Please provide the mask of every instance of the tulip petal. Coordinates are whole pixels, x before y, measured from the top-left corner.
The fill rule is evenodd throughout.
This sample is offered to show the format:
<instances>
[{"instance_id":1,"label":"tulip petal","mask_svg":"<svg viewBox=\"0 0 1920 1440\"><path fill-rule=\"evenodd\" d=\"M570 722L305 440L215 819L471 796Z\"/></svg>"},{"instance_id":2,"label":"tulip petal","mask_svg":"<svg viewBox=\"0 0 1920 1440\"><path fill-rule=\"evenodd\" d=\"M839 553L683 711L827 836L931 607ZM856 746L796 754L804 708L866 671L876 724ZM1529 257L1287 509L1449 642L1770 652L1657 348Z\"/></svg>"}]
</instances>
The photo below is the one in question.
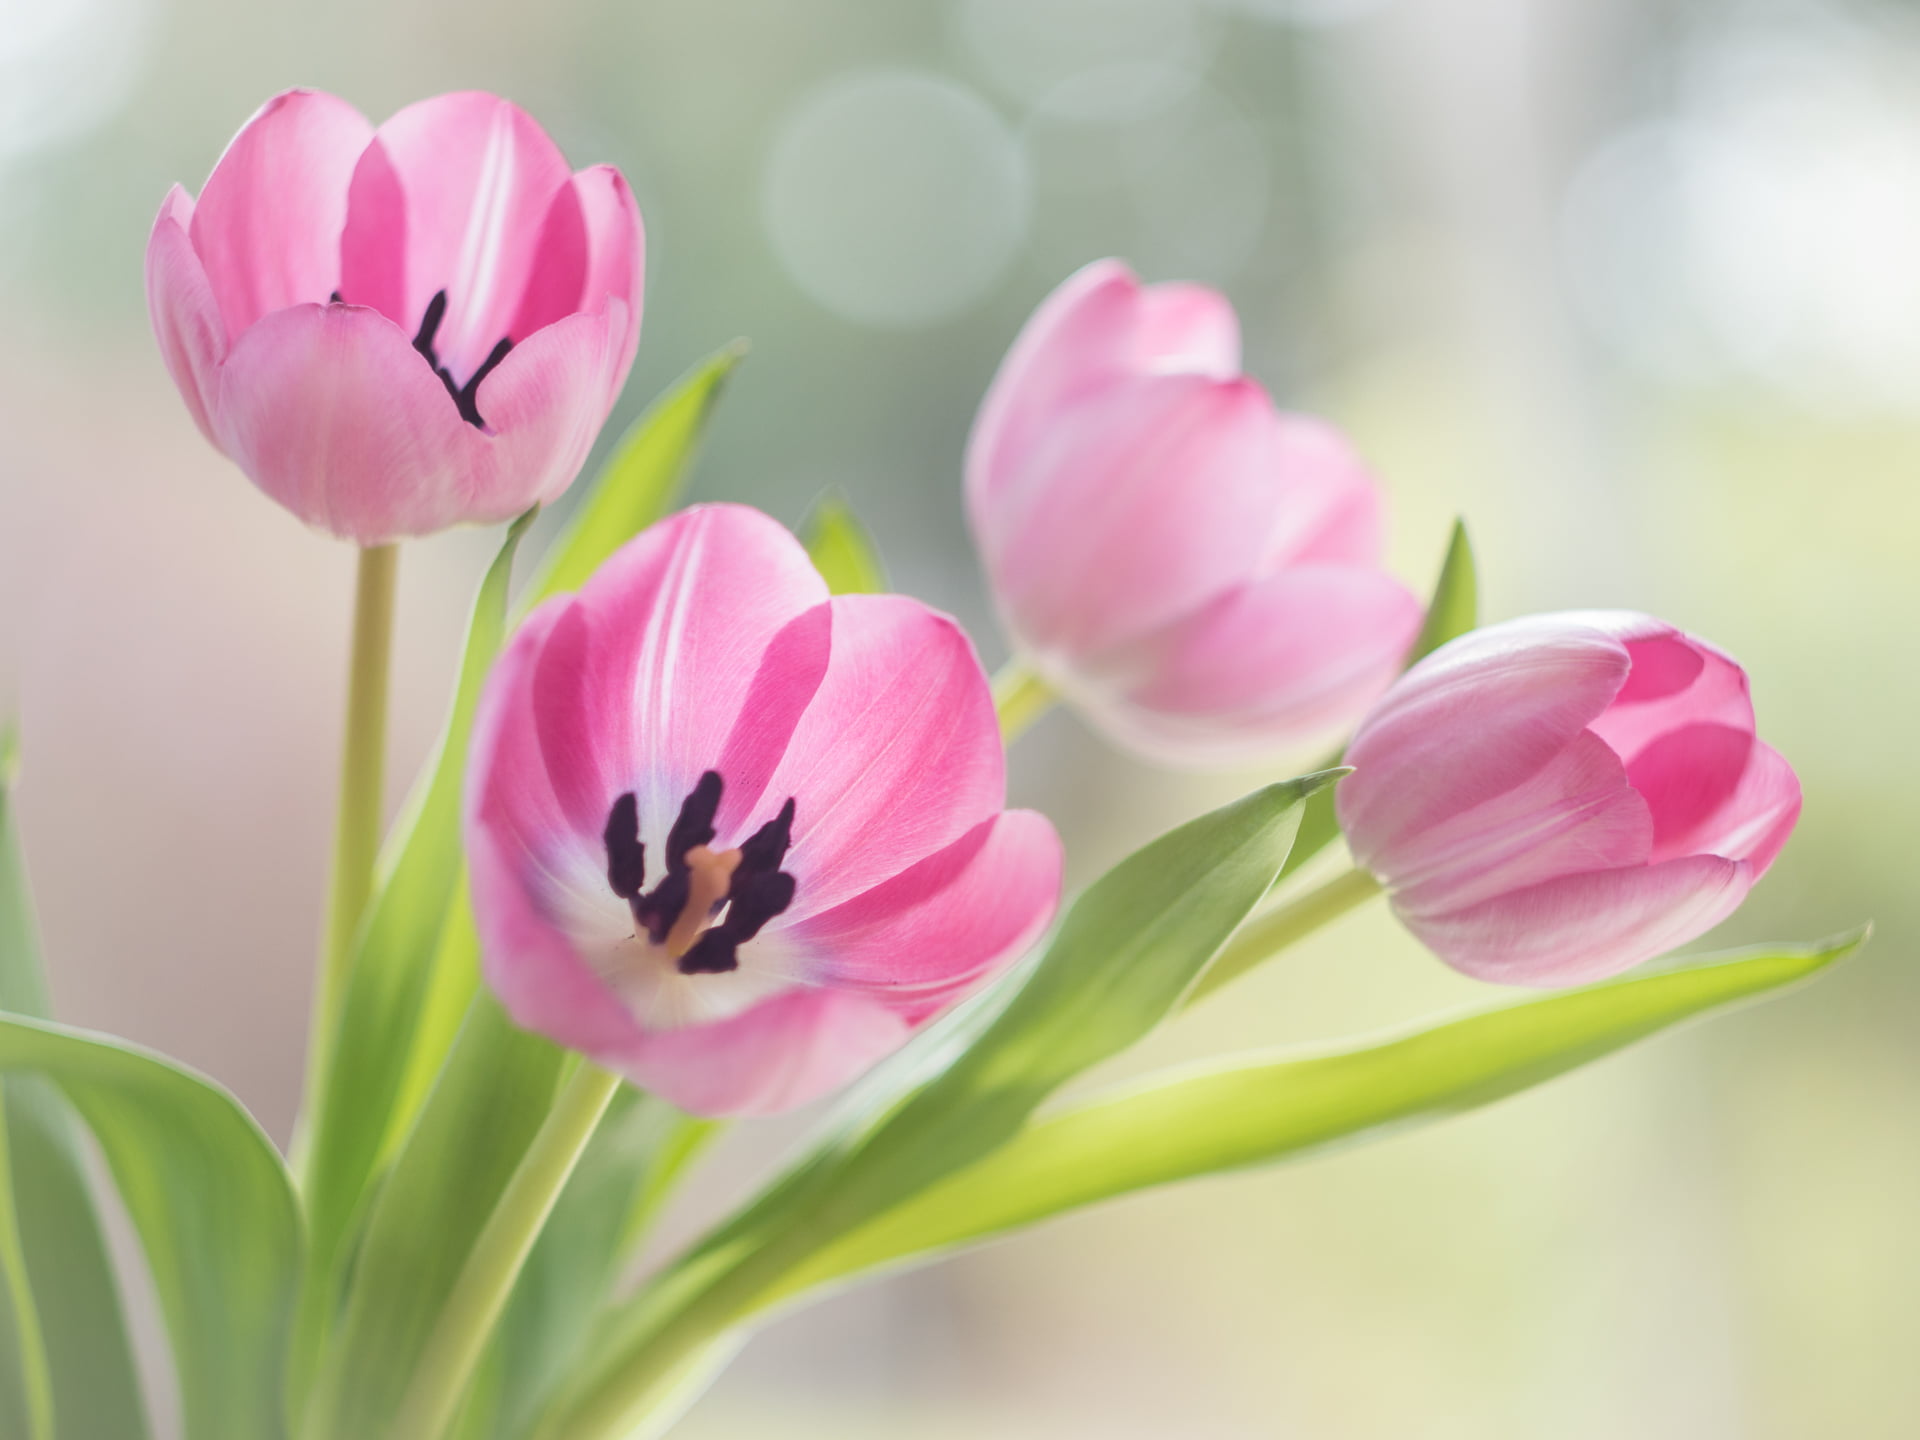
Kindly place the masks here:
<instances>
[{"instance_id":1,"label":"tulip petal","mask_svg":"<svg viewBox=\"0 0 1920 1440\"><path fill-rule=\"evenodd\" d=\"M616 363L622 317L611 314L574 314L541 329L515 348L483 379L475 394L475 407L484 421L484 444L476 448L468 483L470 508L459 518L482 523L511 517L533 504L551 502L567 489L582 468L611 406L609 378ZM458 413L450 396L447 408Z\"/></svg>"},{"instance_id":2,"label":"tulip petal","mask_svg":"<svg viewBox=\"0 0 1920 1440\"><path fill-rule=\"evenodd\" d=\"M780 994L722 1022L650 1033L631 1047L590 1055L684 1111L700 1115L766 1115L794 1108L844 1085L907 1040L910 1024L870 996L851 991L800 989Z\"/></svg>"},{"instance_id":3,"label":"tulip petal","mask_svg":"<svg viewBox=\"0 0 1920 1440\"><path fill-rule=\"evenodd\" d=\"M1613 634L1626 645L1634 669L1612 705L1592 726L1630 764L1657 738L1684 726L1709 723L1753 735L1755 720L1745 671L1734 659L1712 646L1645 616L1605 613L1579 617Z\"/></svg>"},{"instance_id":4,"label":"tulip petal","mask_svg":"<svg viewBox=\"0 0 1920 1440\"><path fill-rule=\"evenodd\" d=\"M636 791L642 837L665 836L688 793L706 770L720 768L726 785L719 817L723 844L737 842L766 816L747 823L764 784L828 667L827 590L796 539L771 518L742 505L704 505L690 508L649 529L610 559L578 595L584 625L571 692L558 698L547 748L572 825L597 849L609 806L621 792Z\"/></svg>"},{"instance_id":5,"label":"tulip petal","mask_svg":"<svg viewBox=\"0 0 1920 1440\"><path fill-rule=\"evenodd\" d=\"M1404 837L1372 856L1382 873L1392 875L1396 905L1408 914L1458 911L1499 895L1572 874L1647 864L1656 827L1645 800L1630 784L1621 760L1595 735L1585 732L1527 780L1471 809Z\"/></svg>"},{"instance_id":6,"label":"tulip petal","mask_svg":"<svg viewBox=\"0 0 1920 1440\"><path fill-rule=\"evenodd\" d=\"M1050 923L1060 895L1062 850L1052 824L1033 811L1008 811L980 823L955 842L871 889L827 911L781 929L781 937L810 956L809 973L817 983L861 990L918 1022L1026 951Z\"/></svg>"},{"instance_id":7,"label":"tulip petal","mask_svg":"<svg viewBox=\"0 0 1920 1440\"><path fill-rule=\"evenodd\" d=\"M463 421L444 387L395 324L376 311L356 306L315 304L280 310L259 321L236 343L221 370L214 424L220 446L264 491L309 524L364 545L430 532L474 517L466 493L488 437Z\"/></svg>"},{"instance_id":8,"label":"tulip petal","mask_svg":"<svg viewBox=\"0 0 1920 1440\"><path fill-rule=\"evenodd\" d=\"M1277 418L1275 471L1286 498L1266 562L1271 568L1284 564L1327 564L1378 567L1385 545L1384 504L1378 484L1346 438L1335 428L1311 416L1283 412Z\"/></svg>"},{"instance_id":9,"label":"tulip petal","mask_svg":"<svg viewBox=\"0 0 1920 1440\"><path fill-rule=\"evenodd\" d=\"M638 206L622 174L609 164L582 169L573 179L589 243L589 262L579 303L582 310L592 314L605 308L621 316L622 326L615 332L624 338L616 350L608 400L610 406L626 380L637 347L643 307L645 247L644 227Z\"/></svg>"},{"instance_id":10,"label":"tulip petal","mask_svg":"<svg viewBox=\"0 0 1920 1440\"><path fill-rule=\"evenodd\" d=\"M1654 860L1702 852L1755 862L1756 876L1765 870L1791 830L1800 806L1799 782L1785 760L1745 730L1711 723L1684 726L1653 739L1627 767L1628 777L1651 807L1655 827Z\"/></svg>"},{"instance_id":11,"label":"tulip petal","mask_svg":"<svg viewBox=\"0 0 1920 1440\"><path fill-rule=\"evenodd\" d=\"M988 686L970 641L953 621L904 596L850 594L832 600L832 651L827 670L763 795L750 827L772 817L788 796L797 802L793 844L783 868L798 877L799 889L786 918L790 924L841 904L949 844L1000 809L1004 794L1004 755Z\"/></svg>"},{"instance_id":12,"label":"tulip petal","mask_svg":"<svg viewBox=\"0 0 1920 1440\"><path fill-rule=\"evenodd\" d=\"M1191 283L1166 283L1139 289L1130 367L1141 373L1193 373L1228 380L1239 373L1241 358L1240 332L1237 317L1230 303L1218 291Z\"/></svg>"},{"instance_id":13,"label":"tulip petal","mask_svg":"<svg viewBox=\"0 0 1920 1440\"><path fill-rule=\"evenodd\" d=\"M1074 694L1116 738L1172 763L1222 763L1274 754L1352 723L1395 677L1421 624L1422 608L1410 591L1382 571L1339 565L1302 565L1240 585L1141 642L1083 663L1082 671L1094 681L1089 692Z\"/></svg>"},{"instance_id":14,"label":"tulip petal","mask_svg":"<svg viewBox=\"0 0 1920 1440\"><path fill-rule=\"evenodd\" d=\"M1715 856L1693 856L1657 864L1569 875L1441 915L1409 912L1395 899L1396 912L1420 939L1458 971L1490 982L1543 987L1570 985L1606 978L1699 936L1737 908L1754 881L1752 866Z\"/></svg>"},{"instance_id":15,"label":"tulip petal","mask_svg":"<svg viewBox=\"0 0 1920 1440\"><path fill-rule=\"evenodd\" d=\"M323 93L295 89L271 99L238 133L214 169L193 212L190 234L221 310L230 344L266 314L302 303L324 302L340 283L341 237L347 214L348 189L356 165L374 133L365 118L347 102Z\"/></svg>"},{"instance_id":16,"label":"tulip petal","mask_svg":"<svg viewBox=\"0 0 1920 1440\"><path fill-rule=\"evenodd\" d=\"M506 100L480 91L432 97L403 109L379 127L364 173L369 185L363 198L358 186L341 247L345 255L365 257L405 250L405 296L394 319L411 335L436 293L446 291L447 308L434 340L440 363L462 384L476 372L500 339L524 340L513 328L537 261L554 197L573 177L558 148L530 116ZM393 187L400 193L404 233L397 233ZM378 298L383 308L393 303L384 288ZM350 302L364 298L348 290ZM374 180L390 174L391 184Z\"/></svg>"},{"instance_id":17,"label":"tulip petal","mask_svg":"<svg viewBox=\"0 0 1920 1440\"><path fill-rule=\"evenodd\" d=\"M1043 431L1060 414L1125 372L1118 357L1128 354L1130 333L1136 321L1137 280L1123 263L1109 259L1087 265L1052 292L1025 325L1011 347L984 398L969 440L966 461L968 502L977 534L994 528L990 509Z\"/></svg>"},{"instance_id":18,"label":"tulip petal","mask_svg":"<svg viewBox=\"0 0 1920 1440\"><path fill-rule=\"evenodd\" d=\"M1409 670L1367 716L1345 758L1356 770L1336 791L1336 809L1356 860L1379 875L1393 875L1378 859L1385 846L1520 785L1554 759L1606 708L1628 674L1629 658L1623 644L1594 627L1559 616L1543 616L1486 627L1451 642Z\"/></svg>"},{"instance_id":19,"label":"tulip petal","mask_svg":"<svg viewBox=\"0 0 1920 1440\"><path fill-rule=\"evenodd\" d=\"M1002 607L1025 647L1041 658L1096 651L1128 642L1172 621L1256 572L1280 518L1275 493L1275 416L1264 392L1250 381L1218 382L1199 377L1170 377L1115 385L1062 421L1038 445L1027 469L1000 498L980 540Z\"/></svg>"},{"instance_id":20,"label":"tulip petal","mask_svg":"<svg viewBox=\"0 0 1920 1440\"><path fill-rule=\"evenodd\" d=\"M150 318L168 370L199 429L216 447L218 443L211 416L218 383L218 369L227 347L224 324L210 284L188 234L195 203L178 184L170 190L155 221L146 253L146 276Z\"/></svg>"}]
</instances>

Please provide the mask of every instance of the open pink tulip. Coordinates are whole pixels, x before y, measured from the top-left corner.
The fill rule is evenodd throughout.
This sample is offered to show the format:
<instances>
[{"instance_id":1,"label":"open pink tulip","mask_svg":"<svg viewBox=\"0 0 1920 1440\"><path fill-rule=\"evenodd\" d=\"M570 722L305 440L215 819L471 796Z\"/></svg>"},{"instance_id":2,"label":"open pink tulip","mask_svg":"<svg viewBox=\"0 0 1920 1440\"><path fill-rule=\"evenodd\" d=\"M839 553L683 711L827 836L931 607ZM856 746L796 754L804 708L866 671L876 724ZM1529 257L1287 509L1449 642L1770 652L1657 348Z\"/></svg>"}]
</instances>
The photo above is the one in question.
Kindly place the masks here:
<instances>
[{"instance_id":1,"label":"open pink tulip","mask_svg":"<svg viewBox=\"0 0 1920 1440\"><path fill-rule=\"evenodd\" d=\"M1800 811L1799 781L1785 759L1757 739L1746 674L1730 656L1656 619L1623 611L1542 615L1494 626L1456 639L1410 669L1366 717L1346 756L1355 769L1338 787L1337 810L1355 859L1384 883L1401 921L1454 968L1482 979L1535 986L1565 985L1614 974L1703 933L1735 910L1784 844Z\"/></svg>"},{"instance_id":2,"label":"open pink tulip","mask_svg":"<svg viewBox=\"0 0 1920 1440\"><path fill-rule=\"evenodd\" d=\"M322 92L292 91L272 99L230 142L197 201L176 185L163 203L146 252L149 310L167 366L199 428L267 494L311 525L366 545L509 516L561 494L577 474L633 363L640 325L644 240L639 212L621 175L609 165L573 172L538 124L508 101L483 93L448 94L407 107L376 129L348 103Z\"/></svg>"},{"instance_id":3,"label":"open pink tulip","mask_svg":"<svg viewBox=\"0 0 1920 1440\"><path fill-rule=\"evenodd\" d=\"M1382 569L1381 494L1344 439L1320 421L1278 412L1259 384L1239 374L1239 333L1233 310L1218 292L1185 283L1144 287L1116 260L1084 268L1043 303L1011 348L978 413L966 460L969 513L996 601L1016 645L1043 678L1119 741L1171 762L1213 763L1265 757L1350 724L1394 677L1421 622L1419 602Z\"/></svg>"},{"instance_id":4,"label":"open pink tulip","mask_svg":"<svg viewBox=\"0 0 1920 1440\"><path fill-rule=\"evenodd\" d=\"M551 599L528 618L499 661L484 694L471 761L466 835L487 977L513 1018L697 1114L763 1113L795 1106L843 1083L1027 948L1051 920L1060 891L1061 853L1053 828L1037 813L1004 810L1003 755L988 686L969 642L952 621L903 596L830 596L797 540L759 511L725 505L694 508L653 527L617 553L577 595Z\"/></svg>"}]
</instances>

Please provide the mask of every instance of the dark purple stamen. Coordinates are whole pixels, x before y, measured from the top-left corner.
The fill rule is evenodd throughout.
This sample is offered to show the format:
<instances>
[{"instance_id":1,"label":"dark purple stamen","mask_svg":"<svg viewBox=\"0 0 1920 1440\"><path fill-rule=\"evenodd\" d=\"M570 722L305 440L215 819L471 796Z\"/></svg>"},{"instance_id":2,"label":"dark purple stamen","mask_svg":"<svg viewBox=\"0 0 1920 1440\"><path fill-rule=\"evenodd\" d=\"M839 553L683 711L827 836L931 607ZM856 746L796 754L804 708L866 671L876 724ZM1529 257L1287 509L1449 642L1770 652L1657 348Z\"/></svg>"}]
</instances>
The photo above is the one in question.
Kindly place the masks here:
<instances>
[{"instance_id":1,"label":"dark purple stamen","mask_svg":"<svg viewBox=\"0 0 1920 1440\"><path fill-rule=\"evenodd\" d=\"M710 844L716 835L714 822L724 788L720 774L707 770L686 798L666 840L666 872L651 893L641 893L645 875L644 846L639 839L637 801L632 791L615 800L604 831L608 881L615 894L628 901L636 923L655 944L663 944L684 911L690 897L691 870L686 857L694 847ZM738 968L738 948L792 903L797 886L794 876L778 869L791 845L795 803L790 797L779 813L739 846L740 859L730 879L728 893L713 909L726 912L719 923L702 934L676 963L683 974L722 973Z\"/></svg>"},{"instance_id":2,"label":"dark purple stamen","mask_svg":"<svg viewBox=\"0 0 1920 1440\"><path fill-rule=\"evenodd\" d=\"M447 294L444 289L435 293L427 305L418 331L412 343L414 348L427 360L454 400L461 417L478 428L484 428L484 422L477 409L477 390L480 384L504 359L513 347L512 339L504 337L498 341L487 357L463 386L457 385L450 372L439 363L434 341L447 309Z\"/></svg>"},{"instance_id":3,"label":"dark purple stamen","mask_svg":"<svg viewBox=\"0 0 1920 1440\"><path fill-rule=\"evenodd\" d=\"M608 818L604 834L608 859L607 872L609 883L615 894L631 902L639 899L645 876L645 846L639 841L637 805L634 793L628 792L617 799Z\"/></svg>"}]
</instances>

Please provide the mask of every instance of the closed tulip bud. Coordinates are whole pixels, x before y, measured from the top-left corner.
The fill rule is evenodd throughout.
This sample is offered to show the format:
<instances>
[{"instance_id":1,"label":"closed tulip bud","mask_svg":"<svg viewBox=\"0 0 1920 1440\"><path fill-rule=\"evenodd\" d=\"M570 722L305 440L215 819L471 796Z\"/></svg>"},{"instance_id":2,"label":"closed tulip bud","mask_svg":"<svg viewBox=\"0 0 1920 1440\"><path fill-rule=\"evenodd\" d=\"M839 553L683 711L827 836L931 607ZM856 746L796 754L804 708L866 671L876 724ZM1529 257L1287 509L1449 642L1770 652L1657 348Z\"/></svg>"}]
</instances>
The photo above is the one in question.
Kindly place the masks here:
<instances>
[{"instance_id":1,"label":"closed tulip bud","mask_svg":"<svg viewBox=\"0 0 1920 1440\"><path fill-rule=\"evenodd\" d=\"M1757 738L1745 671L1725 653L1656 619L1623 611L1534 616L1473 632L1443 647L1409 670L1365 718L1347 754L1355 772L1340 784L1336 806L1355 860L1384 884L1398 918L1449 965L1479 979L1534 986L1566 985L1611 975L1696 937L1733 912L1779 852L1800 813L1800 786L1788 762Z\"/></svg>"},{"instance_id":2,"label":"closed tulip bud","mask_svg":"<svg viewBox=\"0 0 1920 1440\"><path fill-rule=\"evenodd\" d=\"M1083 269L1044 302L1012 347L982 405L969 446L966 483L971 520L997 606L1026 664L1118 741L1173 763L1224 763L1264 757L1327 737L1354 721L1396 674L1421 621L1419 602L1383 569L1380 490L1343 438L1323 422L1277 411L1263 389L1239 373L1239 332L1233 310L1217 292L1187 284L1143 286L1116 260Z\"/></svg>"},{"instance_id":3,"label":"closed tulip bud","mask_svg":"<svg viewBox=\"0 0 1920 1440\"><path fill-rule=\"evenodd\" d=\"M560 495L577 475L629 372L639 335L644 245L640 215L622 176L608 165L574 172L535 121L504 99L478 92L445 95L405 108L376 130L348 103L320 92L292 91L274 98L234 137L196 201L177 185L163 203L146 253L150 314L167 366L200 430L262 490L310 525L368 546L464 523L497 521Z\"/></svg>"}]
</instances>

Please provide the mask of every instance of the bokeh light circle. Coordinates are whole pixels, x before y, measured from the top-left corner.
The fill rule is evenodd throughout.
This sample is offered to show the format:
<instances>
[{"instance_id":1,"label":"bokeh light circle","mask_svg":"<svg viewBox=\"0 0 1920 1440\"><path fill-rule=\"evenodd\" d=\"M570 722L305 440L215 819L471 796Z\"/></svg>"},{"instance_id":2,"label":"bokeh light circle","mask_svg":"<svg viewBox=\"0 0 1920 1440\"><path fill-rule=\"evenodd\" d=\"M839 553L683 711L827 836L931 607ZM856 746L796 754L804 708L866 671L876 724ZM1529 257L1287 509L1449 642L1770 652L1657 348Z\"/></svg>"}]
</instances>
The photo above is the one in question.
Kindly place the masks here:
<instances>
[{"instance_id":1,"label":"bokeh light circle","mask_svg":"<svg viewBox=\"0 0 1920 1440\"><path fill-rule=\"evenodd\" d=\"M776 255L787 273L813 300L847 319L880 328L914 328L952 317L983 297L1001 277L1027 232L1032 188L1023 149L1005 122L978 95L935 75L903 70L880 70L842 76L804 100L782 123L769 160L763 191L764 217Z\"/></svg>"}]
</instances>

